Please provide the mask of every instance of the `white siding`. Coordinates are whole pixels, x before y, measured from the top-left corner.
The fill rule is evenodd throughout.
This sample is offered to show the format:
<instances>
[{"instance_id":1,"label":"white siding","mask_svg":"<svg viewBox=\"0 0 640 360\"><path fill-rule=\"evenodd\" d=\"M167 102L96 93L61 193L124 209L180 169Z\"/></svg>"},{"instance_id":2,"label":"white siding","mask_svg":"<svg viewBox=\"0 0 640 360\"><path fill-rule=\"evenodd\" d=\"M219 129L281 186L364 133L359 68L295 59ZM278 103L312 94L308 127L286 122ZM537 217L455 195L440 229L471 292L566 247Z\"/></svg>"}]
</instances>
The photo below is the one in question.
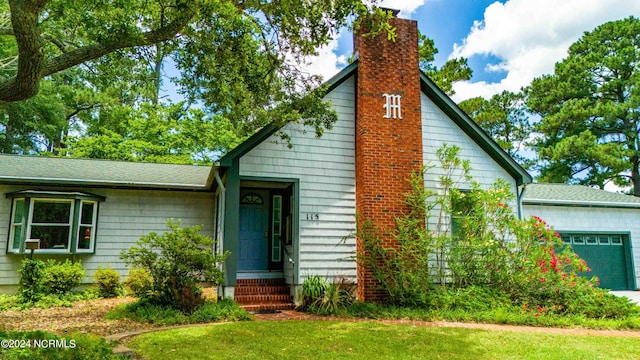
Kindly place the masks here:
<instances>
[{"instance_id":1,"label":"white siding","mask_svg":"<svg viewBox=\"0 0 640 360\"><path fill-rule=\"evenodd\" d=\"M528 218L531 216L538 216L551 225L556 231L565 232L575 231L620 232L630 232L631 247L635 268L636 286L640 286L640 210L636 209L621 209L586 207L548 206L530 205L524 204L523 211L524 218Z\"/></svg>"},{"instance_id":2,"label":"white siding","mask_svg":"<svg viewBox=\"0 0 640 360\"><path fill-rule=\"evenodd\" d=\"M142 236L151 232L162 233L167 230L165 223L166 218L182 219L182 225L203 225L201 233L213 237L215 213L213 194L209 193L134 190L96 189L73 189L74 191L82 191L105 196L106 200L99 205L95 255L75 255L75 259L81 259L87 272L86 282L91 282L93 272L99 267L112 267L123 276L127 274L127 267L119 258L120 252L132 246ZM11 202L3 196L0 202L0 268L0 289L5 285L15 285L18 281L18 269L22 255L5 255ZM0 186L0 194L25 189L27 187L16 187ZM53 255L46 258L64 259L71 256Z\"/></svg>"},{"instance_id":3,"label":"white siding","mask_svg":"<svg viewBox=\"0 0 640 360\"><path fill-rule=\"evenodd\" d=\"M308 275L337 276L349 277L355 280L356 272L356 264L352 258L355 254L355 238L350 238L343 244L342 239L355 232L355 162L354 125L355 121L354 90L354 76L344 82L326 96L338 114L338 120L330 131L326 131L321 138L316 138L313 129L291 124L282 129L290 135L293 148L290 149L275 135L258 145L240 159L240 175L262 177L299 179L300 212L299 227L300 244L298 262L300 282ZM307 213L319 213L319 221L306 221Z\"/></svg>"},{"instance_id":4,"label":"white siding","mask_svg":"<svg viewBox=\"0 0 640 360\"><path fill-rule=\"evenodd\" d=\"M443 173L436 153L444 144L460 146L459 158L469 160L472 169L471 174L474 181L478 181L483 188L489 188L500 178L504 179L511 187L514 198L510 204L514 212L517 212L517 203L516 198L517 188L515 179L499 164L489 155L470 137L461 129L438 107L423 93L421 93L423 148L424 166L435 166L425 174L425 188L440 192L439 178ZM455 187L462 189L471 189L471 185L463 177ZM435 215L431 218L435 221Z\"/></svg>"}]
</instances>

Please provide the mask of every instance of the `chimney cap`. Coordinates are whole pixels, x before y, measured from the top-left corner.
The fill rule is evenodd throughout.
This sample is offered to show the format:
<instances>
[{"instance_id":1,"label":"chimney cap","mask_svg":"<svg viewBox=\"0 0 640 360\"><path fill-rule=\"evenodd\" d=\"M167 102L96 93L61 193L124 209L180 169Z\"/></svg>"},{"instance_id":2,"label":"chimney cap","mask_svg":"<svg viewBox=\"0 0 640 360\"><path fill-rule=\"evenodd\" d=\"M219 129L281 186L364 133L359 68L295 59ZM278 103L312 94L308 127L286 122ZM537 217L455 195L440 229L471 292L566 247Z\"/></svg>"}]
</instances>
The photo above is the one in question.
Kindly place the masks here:
<instances>
[{"instance_id":1,"label":"chimney cap","mask_svg":"<svg viewBox=\"0 0 640 360\"><path fill-rule=\"evenodd\" d=\"M385 11L389 11L391 12L393 17L396 18L400 12L400 10L396 9L388 8L384 7L380 7L381 10Z\"/></svg>"}]
</instances>

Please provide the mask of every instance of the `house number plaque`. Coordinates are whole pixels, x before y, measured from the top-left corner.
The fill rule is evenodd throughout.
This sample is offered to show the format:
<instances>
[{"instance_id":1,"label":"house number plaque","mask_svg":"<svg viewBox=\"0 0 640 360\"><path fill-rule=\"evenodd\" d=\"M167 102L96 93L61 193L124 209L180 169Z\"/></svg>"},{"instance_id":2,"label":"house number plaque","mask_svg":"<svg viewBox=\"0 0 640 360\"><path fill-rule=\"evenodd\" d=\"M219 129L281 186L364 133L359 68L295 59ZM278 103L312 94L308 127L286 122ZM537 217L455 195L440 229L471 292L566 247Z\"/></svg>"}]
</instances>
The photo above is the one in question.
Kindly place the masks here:
<instances>
[{"instance_id":1,"label":"house number plaque","mask_svg":"<svg viewBox=\"0 0 640 360\"><path fill-rule=\"evenodd\" d=\"M313 221L318 221L319 219L319 213L306 213L306 220Z\"/></svg>"}]
</instances>

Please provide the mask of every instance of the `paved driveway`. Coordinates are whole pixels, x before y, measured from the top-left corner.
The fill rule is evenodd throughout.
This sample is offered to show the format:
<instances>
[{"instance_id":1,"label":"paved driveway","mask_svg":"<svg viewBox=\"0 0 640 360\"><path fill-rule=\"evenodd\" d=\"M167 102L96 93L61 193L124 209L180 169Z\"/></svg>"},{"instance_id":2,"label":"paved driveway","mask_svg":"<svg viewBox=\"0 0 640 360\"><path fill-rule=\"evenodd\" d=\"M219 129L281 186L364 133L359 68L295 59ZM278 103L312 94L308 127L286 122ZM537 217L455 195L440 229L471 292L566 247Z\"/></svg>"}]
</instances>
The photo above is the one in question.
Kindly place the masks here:
<instances>
[{"instance_id":1,"label":"paved driveway","mask_svg":"<svg viewBox=\"0 0 640 360\"><path fill-rule=\"evenodd\" d=\"M630 299L631 301L636 303L636 304L640 305L640 291L611 291L611 293L617 296L624 296Z\"/></svg>"}]
</instances>

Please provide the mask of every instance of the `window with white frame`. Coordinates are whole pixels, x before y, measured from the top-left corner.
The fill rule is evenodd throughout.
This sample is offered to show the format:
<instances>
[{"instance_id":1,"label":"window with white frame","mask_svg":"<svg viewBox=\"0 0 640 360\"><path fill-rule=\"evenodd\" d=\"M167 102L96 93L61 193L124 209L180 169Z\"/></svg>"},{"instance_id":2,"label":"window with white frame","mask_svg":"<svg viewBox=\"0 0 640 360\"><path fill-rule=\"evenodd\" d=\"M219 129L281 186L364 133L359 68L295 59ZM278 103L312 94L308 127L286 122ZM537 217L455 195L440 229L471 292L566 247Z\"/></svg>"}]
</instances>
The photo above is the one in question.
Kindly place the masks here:
<instances>
[{"instance_id":1,"label":"window with white frame","mask_svg":"<svg viewBox=\"0 0 640 360\"><path fill-rule=\"evenodd\" d=\"M99 201L104 201L103 197L91 194L32 191L22 191L6 195L13 199L11 222L7 253L25 253L25 240L34 239L40 240L40 246L37 252L46 253L93 253L95 246L95 238L97 226L97 215Z\"/></svg>"}]
</instances>

